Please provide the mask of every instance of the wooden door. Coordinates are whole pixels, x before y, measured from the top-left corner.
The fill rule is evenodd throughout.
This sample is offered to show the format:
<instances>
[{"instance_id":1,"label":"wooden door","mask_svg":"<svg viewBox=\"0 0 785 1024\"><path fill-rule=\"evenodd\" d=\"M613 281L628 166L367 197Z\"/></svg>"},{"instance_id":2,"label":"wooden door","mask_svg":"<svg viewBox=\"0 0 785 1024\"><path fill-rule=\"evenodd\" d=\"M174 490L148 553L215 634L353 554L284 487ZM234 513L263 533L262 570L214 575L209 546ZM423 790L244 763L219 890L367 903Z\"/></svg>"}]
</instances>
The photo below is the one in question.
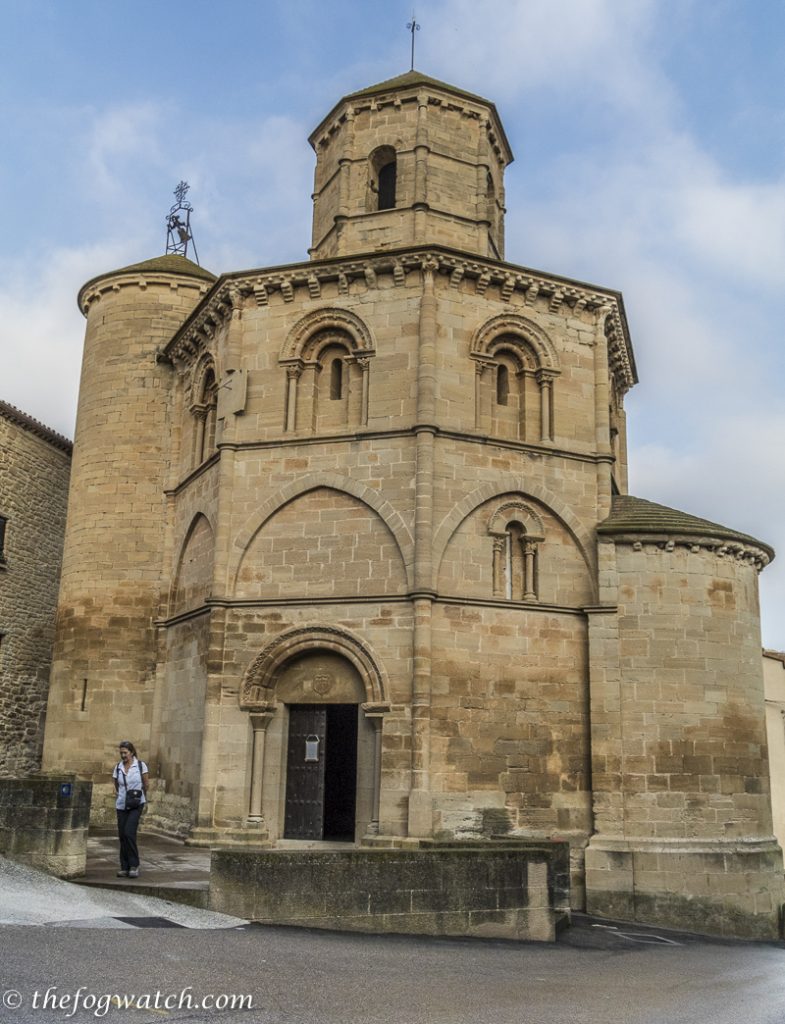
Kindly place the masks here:
<instances>
[{"instance_id":1,"label":"wooden door","mask_svg":"<svg viewBox=\"0 0 785 1024\"><path fill-rule=\"evenodd\" d=\"M289 705L289 737L288 744L284 838L321 840L323 835L325 782L325 755L327 711L323 705Z\"/></svg>"}]
</instances>

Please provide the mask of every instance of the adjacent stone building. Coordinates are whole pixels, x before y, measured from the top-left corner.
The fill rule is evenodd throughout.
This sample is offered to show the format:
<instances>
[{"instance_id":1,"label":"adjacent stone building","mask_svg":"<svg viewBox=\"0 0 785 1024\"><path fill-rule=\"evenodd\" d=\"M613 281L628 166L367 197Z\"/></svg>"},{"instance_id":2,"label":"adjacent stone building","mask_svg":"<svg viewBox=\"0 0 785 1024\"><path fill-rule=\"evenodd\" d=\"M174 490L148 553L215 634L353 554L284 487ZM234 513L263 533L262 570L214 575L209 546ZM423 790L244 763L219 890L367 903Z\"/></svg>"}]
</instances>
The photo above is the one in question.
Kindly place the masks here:
<instances>
[{"instance_id":1,"label":"adjacent stone building","mask_svg":"<svg viewBox=\"0 0 785 1024\"><path fill-rule=\"evenodd\" d=\"M738 934L774 935L782 896L782 855L771 831L756 576L774 554L767 545L734 531L628 495L624 400L637 375L621 294L505 262L504 173L513 156L494 104L414 71L340 100L311 135L316 161L310 261L214 276L182 257L166 256L102 275L85 284L78 298L87 326L44 764L105 780L119 737L133 737L160 780L152 814L159 827L201 843L253 845L334 839L381 845L502 836L568 839L572 850L572 902L596 912Z\"/></svg>"},{"instance_id":2,"label":"adjacent stone building","mask_svg":"<svg viewBox=\"0 0 785 1024\"><path fill-rule=\"evenodd\" d=\"M7 403L0 401L0 776L19 777L37 771L40 766L55 617L65 525L72 442Z\"/></svg>"}]
</instances>

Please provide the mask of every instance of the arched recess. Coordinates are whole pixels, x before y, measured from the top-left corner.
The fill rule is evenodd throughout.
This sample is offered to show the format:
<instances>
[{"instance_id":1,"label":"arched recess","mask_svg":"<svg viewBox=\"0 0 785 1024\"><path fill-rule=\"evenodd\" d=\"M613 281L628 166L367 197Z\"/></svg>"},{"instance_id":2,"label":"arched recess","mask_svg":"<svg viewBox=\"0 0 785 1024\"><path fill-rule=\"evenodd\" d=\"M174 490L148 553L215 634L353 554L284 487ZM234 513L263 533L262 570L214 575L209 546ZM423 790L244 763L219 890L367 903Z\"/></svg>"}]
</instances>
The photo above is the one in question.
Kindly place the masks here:
<instances>
[{"instance_id":1,"label":"arched recess","mask_svg":"<svg viewBox=\"0 0 785 1024\"><path fill-rule=\"evenodd\" d=\"M351 495L376 512L394 539L405 571L407 585L410 589L413 582L414 540L408 527L394 507L375 490L348 477L333 473L317 473L294 481L274 494L249 516L233 543L228 573L231 592L235 591L243 558L254 538L272 516L295 498L320 488L326 488Z\"/></svg>"},{"instance_id":2,"label":"arched recess","mask_svg":"<svg viewBox=\"0 0 785 1024\"><path fill-rule=\"evenodd\" d=\"M503 475L469 493L447 514L436 529L433 549L437 580L448 544L453 535L467 517L490 499L510 494L519 495L524 503L529 496L547 508L562 524L573 539L587 569L596 600L597 587L595 562L592 553L594 549L593 537L565 503L546 488L532 481L527 481L511 475Z\"/></svg>"},{"instance_id":3,"label":"arched recess","mask_svg":"<svg viewBox=\"0 0 785 1024\"><path fill-rule=\"evenodd\" d=\"M169 615L176 615L202 605L209 595L212 585L214 554L214 529L206 515L200 512L193 517L180 546L180 550L169 593Z\"/></svg>"},{"instance_id":4,"label":"arched recess","mask_svg":"<svg viewBox=\"0 0 785 1024\"><path fill-rule=\"evenodd\" d=\"M302 654L322 650L337 654L347 659L357 670L365 690L366 704L382 710L389 702L389 680L382 664L365 641L347 629L327 626L306 626L291 629L277 636L255 657L245 672L239 694L241 709L252 711L257 708L267 706L275 701L275 687L280 673L287 664Z\"/></svg>"},{"instance_id":5,"label":"arched recess","mask_svg":"<svg viewBox=\"0 0 785 1024\"><path fill-rule=\"evenodd\" d=\"M370 359L375 353L375 345L368 326L352 312L338 308L327 308L309 313L294 326L287 336L279 356L279 364L286 370L285 416L284 428L287 432L302 431L311 433L365 426L368 420L369 379Z\"/></svg>"},{"instance_id":6,"label":"arched recess","mask_svg":"<svg viewBox=\"0 0 785 1024\"><path fill-rule=\"evenodd\" d=\"M189 410L191 421L191 466L197 467L214 452L217 418L217 373L214 361L211 355L205 353L196 364L193 370L190 389L191 399Z\"/></svg>"},{"instance_id":7,"label":"arched recess","mask_svg":"<svg viewBox=\"0 0 785 1024\"><path fill-rule=\"evenodd\" d=\"M508 313L498 315L479 327L472 338L469 354L476 364L475 389L475 426L494 435L547 443L555 439L553 383L561 372L557 350L548 336L539 326L523 316Z\"/></svg>"},{"instance_id":8,"label":"arched recess","mask_svg":"<svg viewBox=\"0 0 785 1024\"><path fill-rule=\"evenodd\" d=\"M316 839L328 838L324 798L332 780L332 792L337 792L336 783L345 798L349 787L354 808L349 825L353 836L379 833L381 777L382 720L390 708L388 678L376 655L362 639L345 628L325 626L306 626L289 629L270 642L253 660L245 672L239 692L240 709L247 712L250 724L248 760L249 770L246 787L248 819L264 825L270 838L288 837ZM288 670L313 657L316 673L310 681L317 699L306 699L318 716L316 720L306 717L308 733L316 726L325 747L324 790L311 792L325 828L306 834L286 830L291 803L288 774L293 762L286 757L294 739L302 740L303 702L297 697L304 680L295 680L293 692L286 680ZM336 690L341 717L338 738L341 750L356 745L356 768L351 777L336 777L329 764L330 692ZM346 694L340 664L348 665L359 684L353 693ZM279 679L283 690L296 697L291 705L285 693L276 693ZM301 799L303 790L295 784L294 805ZM293 727L292 714L298 718L298 728ZM328 722L328 735L324 731L324 717ZM351 705L357 708L352 723ZM326 690L317 689L320 678Z\"/></svg>"},{"instance_id":9,"label":"arched recess","mask_svg":"<svg viewBox=\"0 0 785 1024\"><path fill-rule=\"evenodd\" d=\"M390 145L383 145L376 148L370 155L368 161L368 168L369 184L368 189L367 212L373 212L395 208L397 200L397 156L395 148Z\"/></svg>"}]
</instances>

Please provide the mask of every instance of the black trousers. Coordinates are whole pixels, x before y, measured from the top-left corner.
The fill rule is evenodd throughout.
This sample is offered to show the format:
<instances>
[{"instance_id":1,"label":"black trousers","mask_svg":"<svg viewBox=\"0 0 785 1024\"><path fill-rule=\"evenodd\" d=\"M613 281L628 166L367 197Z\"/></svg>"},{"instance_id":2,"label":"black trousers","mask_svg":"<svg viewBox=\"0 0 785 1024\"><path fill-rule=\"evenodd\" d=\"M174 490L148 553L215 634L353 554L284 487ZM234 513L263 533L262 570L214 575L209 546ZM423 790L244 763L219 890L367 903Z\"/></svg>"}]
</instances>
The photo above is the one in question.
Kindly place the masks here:
<instances>
[{"instance_id":1,"label":"black trousers","mask_svg":"<svg viewBox=\"0 0 785 1024\"><path fill-rule=\"evenodd\" d=\"M120 862L121 870L128 871L139 867L139 857L136 836L141 814L141 807L134 810L117 810L118 835L120 843Z\"/></svg>"}]
</instances>

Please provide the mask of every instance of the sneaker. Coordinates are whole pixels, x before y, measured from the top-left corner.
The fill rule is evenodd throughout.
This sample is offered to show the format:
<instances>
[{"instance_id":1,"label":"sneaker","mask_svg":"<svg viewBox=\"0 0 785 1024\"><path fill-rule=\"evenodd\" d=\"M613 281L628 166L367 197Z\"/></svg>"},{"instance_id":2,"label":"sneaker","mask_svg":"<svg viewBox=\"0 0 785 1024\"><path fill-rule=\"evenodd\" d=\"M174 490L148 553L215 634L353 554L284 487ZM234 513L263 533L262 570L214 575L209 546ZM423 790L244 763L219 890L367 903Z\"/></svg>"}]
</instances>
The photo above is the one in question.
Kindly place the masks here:
<instances>
[{"instance_id":1,"label":"sneaker","mask_svg":"<svg viewBox=\"0 0 785 1024\"><path fill-rule=\"evenodd\" d=\"M131 878L138 878L139 876L139 870L137 869L131 869L128 873L128 877Z\"/></svg>"},{"instance_id":2,"label":"sneaker","mask_svg":"<svg viewBox=\"0 0 785 1024\"><path fill-rule=\"evenodd\" d=\"M129 876L129 872L125 870L120 870L116 872L116 877L127 877Z\"/></svg>"}]
</instances>

